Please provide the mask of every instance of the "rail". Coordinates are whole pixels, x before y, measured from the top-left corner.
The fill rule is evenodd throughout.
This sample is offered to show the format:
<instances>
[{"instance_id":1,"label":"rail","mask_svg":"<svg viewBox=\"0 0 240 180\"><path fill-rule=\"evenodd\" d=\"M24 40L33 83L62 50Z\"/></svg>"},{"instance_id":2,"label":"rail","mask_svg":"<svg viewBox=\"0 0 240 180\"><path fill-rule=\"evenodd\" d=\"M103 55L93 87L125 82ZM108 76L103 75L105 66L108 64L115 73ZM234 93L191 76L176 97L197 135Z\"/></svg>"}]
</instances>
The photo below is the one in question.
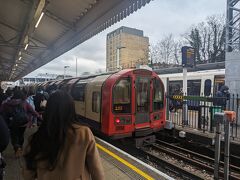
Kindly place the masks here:
<instances>
[{"instance_id":1,"label":"rail","mask_svg":"<svg viewBox=\"0 0 240 180\"><path fill-rule=\"evenodd\" d=\"M159 164L163 164L166 169L177 172L180 172L183 178L192 179L190 178L197 179L204 179L211 178L212 175L213 177L214 167L214 159L196 152L191 151L187 149L159 140L158 141L157 139L155 144L148 144L144 147L142 149L147 155L151 161L153 160L154 162ZM230 179L240 179L240 168L234 165L230 165L230 176L229 174ZM223 162L222 163L221 161L220 166L221 164L219 173L222 178L224 175L223 166Z\"/></svg>"}]
</instances>

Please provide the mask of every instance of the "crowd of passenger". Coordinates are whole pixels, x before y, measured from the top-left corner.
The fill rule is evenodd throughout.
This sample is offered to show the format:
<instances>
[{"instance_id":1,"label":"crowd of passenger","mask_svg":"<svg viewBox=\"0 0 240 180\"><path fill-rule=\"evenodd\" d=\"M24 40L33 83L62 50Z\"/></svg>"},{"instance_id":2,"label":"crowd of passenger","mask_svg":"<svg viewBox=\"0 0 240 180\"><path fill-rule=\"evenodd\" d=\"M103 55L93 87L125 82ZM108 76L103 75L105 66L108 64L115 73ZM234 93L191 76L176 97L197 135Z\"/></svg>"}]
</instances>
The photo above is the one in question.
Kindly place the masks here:
<instances>
[{"instance_id":1,"label":"crowd of passenger","mask_svg":"<svg viewBox=\"0 0 240 180\"><path fill-rule=\"evenodd\" d=\"M2 180L5 163L1 154L6 148L10 140L16 158L25 158L25 167L24 165L23 175L25 179L54 179L57 177L61 177L61 179L103 179L103 171L98 152L96 146L94 137L90 129L80 124L76 117L74 102L71 96L62 90L54 91L50 94L39 88L35 93L32 89L27 89L16 87L13 89L7 89L5 93L0 89L0 175L0 180ZM32 128L34 127L38 128L37 132L30 136L28 144L24 151L24 134L27 128Z\"/></svg>"}]
</instances>

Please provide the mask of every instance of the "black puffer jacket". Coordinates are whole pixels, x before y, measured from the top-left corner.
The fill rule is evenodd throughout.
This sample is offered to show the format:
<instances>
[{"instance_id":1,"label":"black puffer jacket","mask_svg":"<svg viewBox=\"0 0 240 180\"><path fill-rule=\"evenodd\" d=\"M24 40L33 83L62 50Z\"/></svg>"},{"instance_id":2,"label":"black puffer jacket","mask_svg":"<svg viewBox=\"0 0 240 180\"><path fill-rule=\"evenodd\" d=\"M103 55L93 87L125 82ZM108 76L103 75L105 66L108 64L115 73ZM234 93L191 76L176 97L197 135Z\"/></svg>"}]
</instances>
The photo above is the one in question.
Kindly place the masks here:
<instances>
[{"instance_id":1,"label":"black puffer jacket","mask_svg":"<svg viewBox=\"0 0 240 180\"><path fill-rule=\"evenodd\" d=\"M229 90L228 86L224 85L223 86L222 85L220 89L216 94L216 98L214 102L214 105L217 106L222 106L223 111L226 107L227 101L228 100L230 99L230 93L227 91Z\"/></svg>"},{"instance_id":2,"label":"black puffer jacket","mask_svg":"<svg viewBox=\"0 0 240 180\"><path fill-rule=\"evenodd\" d=\"M221 86L220 90L223 94L224 93L228 92L229 88L228 86L224 85L222 86Z\"/></svg>"},{"instance_id":3,"label":"black puffer jacket","mask_svg":"<svg viewBox=\"0 0 240 180\"><path fill-rule=\"evenodd\" d=\"M7 125L2 117L0 115L0 152L3 152L7 146L9 142L9 131Z\"/></svg>"}]
</instances>

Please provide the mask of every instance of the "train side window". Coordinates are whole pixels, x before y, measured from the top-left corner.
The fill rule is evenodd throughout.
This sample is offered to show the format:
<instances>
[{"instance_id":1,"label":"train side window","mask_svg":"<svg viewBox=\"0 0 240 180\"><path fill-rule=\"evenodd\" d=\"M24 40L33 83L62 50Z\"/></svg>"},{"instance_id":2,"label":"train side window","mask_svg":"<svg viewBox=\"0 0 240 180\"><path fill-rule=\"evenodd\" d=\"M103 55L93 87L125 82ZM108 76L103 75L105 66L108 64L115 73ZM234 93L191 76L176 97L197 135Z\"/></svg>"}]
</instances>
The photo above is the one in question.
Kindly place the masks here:
<instances>
[{"instance_id":1,"label":"train side window","mask_svg":"<svg viewBox=\"0 0 240 180\"><path fill-rule=\"evenodd\" d=\"M187 83L187 94L189 95L198 96L200 95L201 87L201 79L197 79L195 80L188 80Z\"/></svg>"},{"instance_id":2,"label":"train side window","mask_svg":"<svg viewBox=\"0 0 240 180\"><path fill-rule=\"evenodd\" d=\"M85 91L86 83L81 83L83 84L76 84L73 88L71 92L71 94L74 100L81 101L85 101Z\"/></svg>"},{"instance_id":3,"label":"train side window","mask_svg":"<svg viewBox=\"0 0 240 180\"><path fill-rule=\"evenodd\" d=\"M124 78L126 79L122 79L119 81L117 83L114 87L113 90L113 112L116 113L130 113L131 111L131 99L130 101L131 95L131 83L129 78Z\"/></svg>"},{"instance_id":4,"label":"train side window","mask_svg":"<svg viewBox=\"0 0 240 180\"><path fill-rule=\"evenodd\" d=\"M183 81L181 80L178 80L174 81L169 81L169 94L170 96L175 95L181 95L181 90L183 86Z\"/></svg>"},{"instance_id":5,"label":"train side window","mask_svg":"<svg viewBox=\"0 0 240 180\"><path fill-rule=\"evenodd\" d=\"M94 112L99 113L100 111L100 92L93 92L92 95L92 112Z\"/></svg>"},{"instance_id":6,"label":"train side window","mask_svg":"<svg viewBox=\"0 0 240 180\"><path fill-rule=\"evenodd\" d=\"M162 84L159 79L157 79L155 78L153 82L153 96L154 94L153 101L153 110L156 111L157 111L163 108L163 103L164 99L163 94L164 96L164 89Z\"/></svg>"},{"instance_id":7,"label":"train side window","mask_svg":"<svg viewBox=\"0 0 240 180\"><path fill-rule=\"evenodd\" d=\"M204 96L210 96L211 92L211 87L212 81L210 79L206 79L208 80L205 80L204 87Z\"/></svg>"}]
</instances>

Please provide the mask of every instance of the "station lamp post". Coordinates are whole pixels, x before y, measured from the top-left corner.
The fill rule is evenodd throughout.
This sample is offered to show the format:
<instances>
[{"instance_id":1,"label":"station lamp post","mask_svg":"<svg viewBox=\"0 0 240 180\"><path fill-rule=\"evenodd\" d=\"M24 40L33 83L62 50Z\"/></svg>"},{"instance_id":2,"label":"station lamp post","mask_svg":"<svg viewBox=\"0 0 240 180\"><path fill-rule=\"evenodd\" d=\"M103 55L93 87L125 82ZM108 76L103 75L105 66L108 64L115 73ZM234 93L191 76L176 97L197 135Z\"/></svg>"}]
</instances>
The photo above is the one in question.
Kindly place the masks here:
<instances>
[{"instance_id":1,"label":"station lamp post","mask_svg":"<svg viewBox=\"0 0 240 180\"><path fill-rule=\"evenodd\" d=\"M63 79L65 79L66 69L67 68L71 67L69 66L64 66L64 75Z\"/></svg>"},{"instance_id":2,"label":"station lamp post","mask_svg":"<svg viewBox=\"0 0 240 180\"><path fill-rule=\"evenodd\" d=\"M120 70L120 49L125 48L127 48L123 46L119 46L116 48L117 52L117 70Z\"/></svg>"}]
</instances>

